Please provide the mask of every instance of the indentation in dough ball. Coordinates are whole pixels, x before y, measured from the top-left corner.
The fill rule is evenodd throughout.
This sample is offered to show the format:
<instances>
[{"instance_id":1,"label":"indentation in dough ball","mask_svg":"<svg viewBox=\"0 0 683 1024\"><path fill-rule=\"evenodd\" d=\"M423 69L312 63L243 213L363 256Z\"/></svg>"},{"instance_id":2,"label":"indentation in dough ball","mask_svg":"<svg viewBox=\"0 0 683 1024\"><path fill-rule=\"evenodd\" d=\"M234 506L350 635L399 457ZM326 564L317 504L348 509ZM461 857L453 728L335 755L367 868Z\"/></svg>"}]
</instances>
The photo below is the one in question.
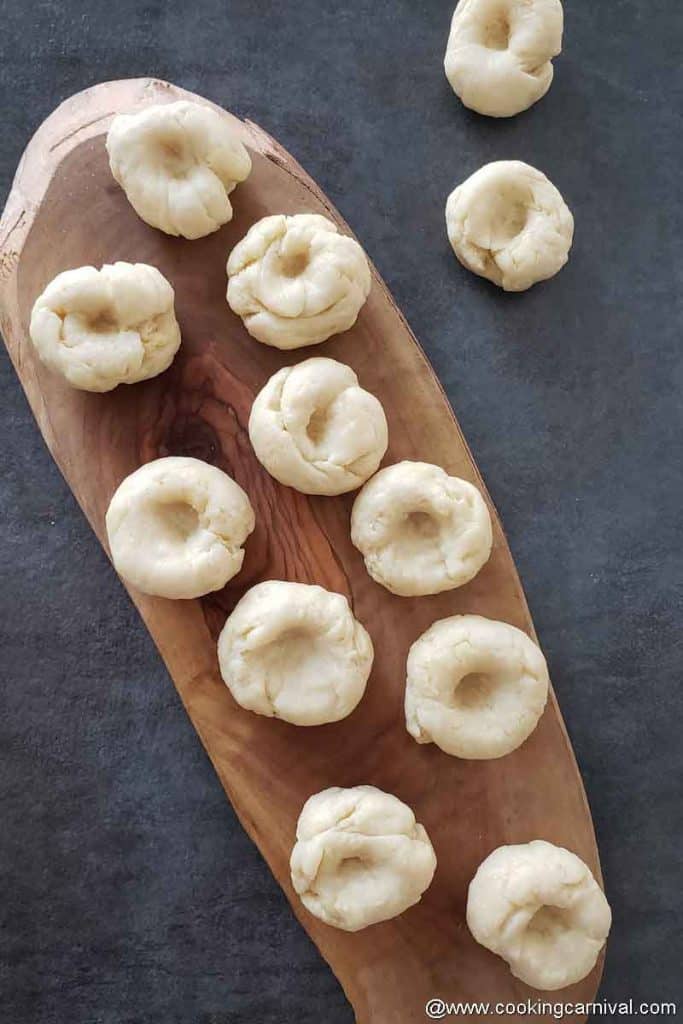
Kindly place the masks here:
<instances>
[{"instance_id":1,"label":"indentation in dough ball","mask_svg":"<svg viewBox=\"0 0 683 1024\"><path fill-rule=\"evenodd\" d=\"M143 592L169 598L194 598L219 589L240 570L244 556L243 545L255 525L252 507L245 492L223 471L199 460L185 457L165 457L144 465L124 479L113 496L106 517L106 526L113 564L120 575Z\"/></svg>"},{"instance_id":2,"label":"indentation in dough ball","mask_svg":"<svg viewBox=\"0 0 683 1024\"><path fill-rule=\"evenodd\" d=\"M309 494L336 495L358 488L377 468L387 448L388 436L386 419L380 401L360 387L357 376L351 368L331 359L317 357L278 371L266 384L254 401L249 422L249 435L257 457L271 475L283 484Z\"/></svg>"},{"instance_id":3,"label":"indentation in dough ball","mask_svg":"<svg viewBox=\"0 0 683 1024\"><path fill-rule=\"evenodd\" d=\"M467 909L467 923L476 941L507 961L514 976L533 987L542 990L556 990L578 982L590 973L606 940L611 924L611 912L605 896L586 864L570 851L541 840L524 844L499 847L483 861L469 886Z\"/></svg>"},{"instance_id":4,"label":"indentation in dough ball","mask_svg":"<svg viewBox=\"0 0 683 1024\"><path fill-rule=\"evenodd\" d=\"M118 262L98 269L88 266L65 271L52 280L35 302L30 320L30 336L41 360L76 388L94 392L107 392L122 383L130 384L156 376L171 364L181 342L180 330L175 316L173 288L157 269L149 265Z\"/></svg>"},{"instance_id":5,"label":"indentation in dough ball","mask_svg":"<svg viewBox=\"0 0 683 1024\"><path fill-rule=\"evenodd\" d=\"M560 193L540 171L519 161L501 161L485 165L452 192L446 204L446 223L449 240L459 261L470 270L489 279L507 291L521 291L556 274L567 261L573 238L574 220Z\"/></svg>"},{"instance_id":6,"label":"indentation in dough ball","mask_svg":"<svg viewBox=\"0 0 683 1024\"><path fill-rule=\"evenodd\" d=\"M306 433L308 438L314 446L319 446L324 439L330 428L331 422L329 406L316 409L311 415L306 425Z\"/></svg>"},{"instance_id":7,"label":"indentation in dough ball","mask_svg":"<svg viewBox=\"0 0 683 1024\"><path fill-rule=\"evenodd\" d=\"M453 15L444 63L446 75L453 89L465 106L485 115L508 118L526 109L546 94L553 79L552 59L562 51L563 11L560 0L460 0Z\"/></svg>"},{"instance_id":8,"label":"indentation in dough ball","mask_svg":"<svg viewBox=\"0 0 683 1024\"><path fill-rule=\"evenodd\" d=\"M364 485L353 506L351 520L351 539L364 558L366 567L371 577L395 594L406 596L434 594L460 586L471 580L488 560L492 544L491 519L485 502L478 490L469 482L448 476L442 468L430 464L405 461L380 471Z\"/></svg>"},{"instance_id":9,"label":"indentation in dough ball","mask_svg":"<svg viewBox=\"0 0 683 1024\"><path fill-rule=\"evenodd\" d=\"M241 317L249 334L262 343L281 349L293 349L319 343L352 327L370 291L371 279L369 266L363 250L355 240L339 233L337 226L325 217L312 214L298 214L293 216L277 215L266 217L256 223L231 252L227 266L228 280L227 300L233 311Z\"/></svg>"},{"instance_id":10,"label":"indentation in dough ball","mask_svg":"<svg viewBox=\"0 0 683 1024\"><path fill-rule=\"evenodd\" d=\"M251 588L237 604L220 634L218 652L221 674L236 701L245 709L270 717L277 717L297 725L311 726L339 720L352 712L363 695L373 660L372 643L364 627L354 618L346 598L317 586L281 581L266 581Z\"/></svg>"},{"instance_id":11,"label":"indentation in dough ball","mask_svg":"<svg viewBox=\"0 0 683 1024\"><path fill-rule=\"evenodd\" d=\"M483 709L491 705L495 697L495 692L500 682L490 676L479 672L470 672L456 684L453 699L454 706L464 709Z\"/></svg>"},{"instance_id":12,"label":"indentation in dough ball","mask_svg":"<svg viewBox=\"0 0 683 1024\"><path fill-rule=\"evenodd\" d=\"M434 540L438 538L440 531L440 525L437 519L429 512L418 509L409 513L403 521L401 528L410 539L407 543L419 543L423 540Z\"/></svg>"},{"instance_id":13,"label":"indentation in dough ball","mask_svg":"<svg viewBox=\"0 0 683 1024\"><path fill-rule=\"evenodd\" d=\"M194 162L186 139L183 136L179 125L173 133L164 138L158 140L156 144L156 151L152 151L150 155L162 170L170 177L179 178L186 175Z\"/></svg>"},{"instance_id":14,"label":"indentation in dough ball","mask_svg":"<svg viewBox=\"0 0 683 1024\"><path fill-rule=\"evenodd\" d=\"M158 540L162 540L170 546L186 542L199 527L199 515L196 509L186 502L150 502L148 521L150 529L158 531Z\"/></svg>"},{"instance_id":15,"label":"indentation in dough ball","mask_svg":"<svg viewBox=\"0 0 683 1024\"><path fill-rule=\"evenodd\" d=\"M112 173L138 215L147 223L171 235L194 239L210 234L232 219L233 211L228 196L238 184L247 178L251 170L251 159L228 118L212 108L199 103L181 101L173 103L150 106L138 112L115 116L108 133L106 144Z\"/></svg>"},{"instance_id":16,"label":"indentation in dough ball","mask_svg":"<svg viewBox=\"0 0 683 1024\"><path fill-rule=\"evenodd\" d=\"M480 243L493 250L500 249L510 244L525 228L533 201L532 191L524 181L511 177L509 181L502 181L496 191L492 190L489 195L477 195L469 211L470 226L478 233Z\"/></svg>"},{"instance_id":17,"label":"indentation in dough ball","mask_svg":"<svg viewBox=\"0 0 683 1024\"><path fill-rule=\"evenodd\" d=\"M406 727L419 744L433 742L448 754L469 759L497 758L510 753L522 744L535 728L545 707L549 684L546 662L538 646L522 631L508 624L473 615L451 617L437 621L413 644L408 655L405 703Z\"/></svg>"},{"instance_id":18,"label":"indentation in dough ball","mask_svg":"<svg viewBox=\"0 0 683 1024\"><path fill-rule=\"evenodd\" d=\"M498 50L504 50L508 48L510 39L510 24L505 4L500 10L492 12L490 16L482 22L482 39L483 45L489 49Z\"/></svg>"},{"instance_id":19,"label":"indentation in dough ball","mask_svg":"<svg viewBox=\"0 0 683 1024\"><path fill-rule=\"evenodd\" d=\"M417 903L431 882L437 862L430 840L423 826L417 823L411 809L396 797L371 786L357 786L349 789L331 788L310 797L304 806L297 825L297 841L292 852L290 864L293 885L308 910L329 925L352 932L396 916Z\"/></svg>"}]
</instances>

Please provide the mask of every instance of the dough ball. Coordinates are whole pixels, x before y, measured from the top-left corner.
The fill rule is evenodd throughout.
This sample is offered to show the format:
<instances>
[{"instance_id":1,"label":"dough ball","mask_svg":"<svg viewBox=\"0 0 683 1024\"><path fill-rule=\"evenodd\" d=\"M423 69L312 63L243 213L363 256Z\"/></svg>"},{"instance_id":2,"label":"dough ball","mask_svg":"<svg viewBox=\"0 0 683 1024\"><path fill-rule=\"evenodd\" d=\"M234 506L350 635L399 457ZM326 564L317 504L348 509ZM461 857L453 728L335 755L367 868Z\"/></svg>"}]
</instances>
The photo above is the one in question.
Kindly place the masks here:
<instances>
[{"instance_id":1,"label":"dough ball","mask_svg":"<svg viewBox=\"0 0 683 1024\"><path fill-rule=\"evenodd\" d=\"M486 503L475 486L461 479L448 476L442 468L427 463L404 461L383 469L364 485L354 503L351 518L351 540L364 557L367 570L373 579L395 594L403 596L417 596L435 594L461 586L471 580L488 560L492 545L491 519Z\"/></svg>"},{"instance_id":2,"label":"dough ball","mask_svg":"<svg viewBox=\"0 0 683 1024\"><path fill-rule=\"evenodd\" d=\"M572 852L542 840L536 840L526 844L498 847L483 861L469 887L467 907L467 924L476 941L507 961L514 976L536 989L555 990L574 984L590 973L605 942L611 926L611 912L605 896L586 864Z\"/></svg>"},{"instance_id":3,"label":"dough ball","mask_svg":"<svg viewBox=\"0 0 683 1024\"><path fill-rule=\"evenodd\" d=\"M360 785L352 788L330 788L310 797L300 815L290 863L293 886L308 910L329 925L351 932L394 917L418 902L430 884L436 867L434 850L423 826L417 823L411 809L396 797L371 786Z\"/></svg>"},{"instance_id":4,"label":"dough ball","mask_svg":"<svg viewBox=\"0 0 683 1024\"><path fill-rule=\"evenodd\" d=\"M280 581L265 581L251 588L238 603L226 622L218 640L218 653L221 675L236 701L247 710L302 726L315 726L342 719L352 712L363 695L373 660L373 647L368 633L355 618L345 597L314 585Z\"/></svg>"},{"instance_id":5,"label":"dough ball","mask_svg":"<svg viewBox=\"0 0 683 1024\"><path fill-rule=\"evenodd\" d=\"M446 75L453 89L465 106L482 114L497 117L510 117L528 108L545 95L553 79L552 59L562 51L563 9L560 0L460 0L453 16L444 64Z\"/></svg>"},{"instance_id":6,"label":"dough ball","mask_svg":"<svg viewBox=\"0 0 683 1024\"><path fill-rule=\"evenodd\" d=\"M546 662L540 649L525 633L509 624L474 615L459 615L436 621L412 646L408 655L405 712L408 732L420 743L434 743L448 754L469 759L491 759L506 755L521 745L536 727L545 707L549 684Z\"/></svg>"},{"instance_id":7,"label":"dough ball","mask_svg":"<svg viewBox=\"0 0 683 1024\"><path fill-rule=\"evenodd\" d=\"M248 497L238 484L217 467L190 457L164 457L144 465L123 480L113 496L106 515L106 526L112 560L117 571L124 579L145 593L168 598L194 598L222 588L241 568L244 556L242 546L255 526L254 514Z\"/></svg>"},{"instance_id":8,"label":"dough ball","mask_svg":"<svg viewBox=\"0 0 683 1024\"><path fill-rule=\"evenodd\" d=\"M175 316L173 288L157 269L149 265L118 262L98 270L92 265L66 271L53 279L33 305L30 323L30 336L41 360L76 388L93 392L107 392L122 383L133 383L156 376L170 366L181 342L180 330Z\"/></svg>"},{"instance_id":9,"label":"dough ball","mask_svg":"<svg viewBox=\"0 0 683 1024\"><path fill-rule=\"evenodd\" d=\"M354 239L339 233L337 226L325 217L312 214L298 214L293 216L273 215L258 221L232 251L227 264L228 281L227 300L232 310L241 317L249 334L263 344L286 350L317 344L352 327L368 296L371 284L370 268L362 248Z\"/></svg>"},{"instance_id":10,"label":"dough ball","mask_svg":"<svg viewBox=\"0 0 683 1024\"><path fill-rule=\"evenodd\" d=\"M208 235L232 219L233 211L228 197L238 183L244 181L252 170L250 157L228 120L217 111L202 104L180 101L174 103L149 106L135 114L121 114L114 118L108 133L106 143L112 173L138 215L148 224L171 235L194 239Z\"/></svg>"},{"instance_id":11,"label":"dough ball","mask_svg":"<svg viewBox=\"0 0 683 1024\"><path fill-rule=\"evenodd\" d=\"M490 280L507 291L523 291L537 282L554 276L566 263L573 238L574 220L560 193L544 174L521 161L499 161L483 166L452 192L446 204L446 226L449 240L459 261L471 271Z\"/></svg>"},{"instance_id":12,"label":"dough ball","mask_svg":"<svg viewBox=\"0 0 683 1024\"><path fill-rule=\"evenodd\" d=\"M357 376L351 368L332 359L316 357L291 367L283 368L271 377L254 401L249 422L249 436L258 459L275 479L306 494L336 495L356 489L375 472L387 448L388 432L385 415L378 399L360 387Z\"/></svg>"}]
</instances>

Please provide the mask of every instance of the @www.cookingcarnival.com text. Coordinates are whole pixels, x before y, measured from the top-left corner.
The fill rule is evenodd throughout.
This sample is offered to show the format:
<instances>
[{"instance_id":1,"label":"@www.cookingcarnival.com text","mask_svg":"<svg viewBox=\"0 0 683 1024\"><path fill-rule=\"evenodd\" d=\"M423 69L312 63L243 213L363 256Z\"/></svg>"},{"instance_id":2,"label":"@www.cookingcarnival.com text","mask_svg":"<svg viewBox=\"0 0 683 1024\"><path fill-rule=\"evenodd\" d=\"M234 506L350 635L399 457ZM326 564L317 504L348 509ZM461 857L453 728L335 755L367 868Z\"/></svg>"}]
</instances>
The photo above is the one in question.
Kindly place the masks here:
<instances>
[{"instance_id":1,"label":"@www.cookingcarnival.com text","mask_svg":"<svg viewBox=\"0 0 683 1024\"><path fill-rule=\"evenodd\" d=\"M592 1016L596 1018L603 1016L609 1019L619 1016L632 1016L673 1017L677 1016L677 1004L673 1002L641 1002L631 999L617 1001L601 1000L590 1002L563 1002L540 999L521 1002L478 1002L450 1001L437 997L429 999L425 1006L426 1017L431 1020L444 1020L466 1016L480 1016L484 1018L511 1016L546 1017L557 1020L562 1020L566 1018Z\"/></svg>"}]
</instances>

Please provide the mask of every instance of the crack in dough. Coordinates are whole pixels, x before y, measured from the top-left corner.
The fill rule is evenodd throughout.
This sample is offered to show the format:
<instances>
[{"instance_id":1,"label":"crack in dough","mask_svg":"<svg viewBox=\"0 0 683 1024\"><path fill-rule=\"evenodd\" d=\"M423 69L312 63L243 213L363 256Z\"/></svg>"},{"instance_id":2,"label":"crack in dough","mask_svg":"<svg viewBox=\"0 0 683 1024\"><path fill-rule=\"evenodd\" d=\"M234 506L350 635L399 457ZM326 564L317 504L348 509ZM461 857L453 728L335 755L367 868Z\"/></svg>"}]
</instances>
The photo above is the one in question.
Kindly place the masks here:
<instances>
[{"instance_id":1,"label":"crack in dough","mask_svg":"<svg viewBox=\"0 0 683 1024\"><path fill-rule=\"evenodd\" d=\"M483 861L469 886L467 906L467 924L475 940L507 961L514 976L533 987L542 990L556 990L578 982L590 973L605 942L611 926L611 912L604 894L586 864L572 852L542 840L535 840L526 844L498 847Z\"/></svg>"},{"instance_id":2,"label":"crack in dough","mask_svg":"<svg viewBox=\"0 0 683 1024\"><path fill-rule=\"evenodd\" d=\"M248 497L239 485L220 469L197 459L186 457L165 457L146 464L124 479L113 496L106 515L106 527L113 563L119 575L145 593L173 599L194 598L222 588L241 568L244 557L243 545L256 523Z\"/></svg>"},{"instance_id":3,"label":"crack in dough","mask_svg":"<svg viewBox=\"0 0 683 1024\"><path fill-rule=\"evenodd\" d=\"M560 0L460 0L453 15L444 63L445 73L454 91L465 106L482 114L495 117L510 117L528 108L544 96L550 87L554 73L552 59L562 51L563 9Z\"/></svg>"},{"instance_id":4,"label":"crack in dough","mask_svg":"<svg viewBox=\"0 0 683 1024\"><path fill-rule=\"evenodd\" d=\"M246 709L268 717L276 717L296 725L312 726L340 720L350 714L362 698L373 662L373 646L367 631L355 618L345 597L317 586L283 581L265 581L251 588L238 603L226 622L218 640L218 653L221 675L236 701Z\"/></svg>"},{"instance_id":5,"label":"crack in dough","mask_svg":"<svg viewBox=\"0 0 683 1024\"><path fill-rule=\"evenodd\" d=\"M417 823L411 809L396 797L371 786L361 785L349 789L331 788L310 797L303 808L297 824L296 842L291 855L290 866L293 885L308 910L329 925L352 932L394 917L418 902L432 880L436 866L434 850L423 826Z\"/></svg>"},{"instance_id":6,"label":"crack in dough","mask_svg":"<svg viewBox=\"0 0 683 1024\"><path fill-rule=\"evenodd\" d=\"M546 662L540 649L525 633L509 624L474 615L461 615L438 620L414 642L408 654L405 700L406 728L418 743L434 743L447 754L468 759L490 759L504 756L519 747L534 730L546 705L549 683Z\"/></svg>"},{"instance_id":7,"label":"crack in dough","mask_svg":"<svg viewBox=\"0 0 683 1024\"><path fill-rule=\"evenodd\" d=\"M492 528L488 508L478 489L468 482L448 475L439 467L425 463L405 461L381 470L365 484L354 503L351 518L351 540L364 557L367 570L374 580L393 593L403 596L418 596L438 593L464 585L476 575L489 558L492 545Z\"/></svg>"},{"instance_id":8,"label":"crack in dough","mask_svg":"<svg viewBox=\"0 0 683 1024\"><path fill-rule=\"evenodd\" d=\"M314 357L292 367L285 367L272 376L257 396L253 404L249 421L249 436L257 458L271 475L281 483L307 494L337 495L356 489L376 471L387 448L388 432L386 417L378 399L360 387L357 376L350 367L329 358Z\"/></svg>"},{"instance_id":9,"label":"crack in dough","mask_svg":"<svg viewBox=\"0 0 683 1024\"><path fill-rule=\"evenodd\" d=\"M233 211L228 195L251 173L251 158L228 120L216 110L198 103L181 101L173 103L149 106L136 113L117 115L112 122L106 141L111 171L138 215L147 223L170 235L196 239L210 234L232 219Z\"/></svg>"},{"instance_id":10,"label":"crack in dough","mask_svg":"<svg viewBox=\"0 0 683 1024\"><path fill-rule=\"evenodd\" d=\"M574 219L560 193L542 172L520 161L499 161L484 165L451 193L446 203L446 222L448 238L459 261L471 271L490 280L507 291L521 291L555 275L566 264L573 239Z\"/></svg>"},{"instance_id":11,"label":"crack in dough","mask_svg":"<svg viewBox=\"0 0 683 1024\"><path fill-rule=\"evenodd\" d=\"M88 266L68 270L56 276L36 300L31 313L29 333L41 361L78 389L101 393L109 391L122 383L130 384L156 376L170 366L182 340L174 309L174 289L156 268L148 265L118 262L98 269Z\"/></svg>"},{"instance_id":12,"label":"crack in dough","mask_svg":"<svg viewBox=\"0 0 683 1024\"><path fill-rule=\"evenodd\" d=\"M261 343L285 350L317 344L352 327L370 291L371 277L368 261L361 247L353 238L340 234L336 225L325 217L313 214L298 214L293 216L271 215L257 222L231 252L227 266L228 279L227 300L232 310L241 317L249 334Z\"/></svg>"}]
</instances>

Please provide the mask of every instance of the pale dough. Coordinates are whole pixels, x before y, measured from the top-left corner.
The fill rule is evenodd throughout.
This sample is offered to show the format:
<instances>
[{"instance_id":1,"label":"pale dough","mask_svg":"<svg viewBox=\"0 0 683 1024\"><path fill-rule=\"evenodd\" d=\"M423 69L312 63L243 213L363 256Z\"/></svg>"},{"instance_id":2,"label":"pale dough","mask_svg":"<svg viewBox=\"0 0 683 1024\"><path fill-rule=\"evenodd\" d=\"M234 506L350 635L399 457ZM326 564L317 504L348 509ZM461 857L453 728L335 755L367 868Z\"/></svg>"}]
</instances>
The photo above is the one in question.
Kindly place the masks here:
<instances>
[{"instance_id":1,"label":"pale dough","mask_svg":"<svg viewBox=\"0 0 683 1024\"><path fill-rule=\"evenodd\" d=\"M236 701L244 708L262 715L279 718L296 725L312 726L340 720L351 713L363 695L373 660L373 646L367 631L355 618L345 597L317 586L285 581L265 581L251 588L238 603L226 622L218 640L218 655L221 674Z\"/></svg>"},{"instance_id":2,"label":"pale dough","mask_svg":"<svg viewBox=\"0 0 683 1024\"><path fill-rule=\"evenodd\" d=\"M340 233L336 225L325 217L314 214L298 214L293 216L275 215L266 217L254 224L232 251L227 264L228 282L227 301L234 312L241 317L249 334L259 342L281 349L293 349L323 342L332 335L346 331L353 325L370 292L371 276L368 261L360 245L353 239Z\"/></svg>"},{"instance_id":3,"label":"pale dough","mask_svg":"<svg viewBox=\"0 0 683 1024\"><path fill-rule=\"evenodd\" d=\"M492 531L490 515L486 504L477 488L468 482L448 475L440 467L426 463L405 461L381 470L365 484L354 503L351 518L351 540L364 557L366 568L373 579L395 594L409 596L434 594L463 585L476 575L489 558L492 545Z\"/></svg>"},{"instance_id":4,"label":"pale dough","mask_svg":"<svg viewBox=\"0 0 683 1024\"><path fill-rule=\"evenodd\" d=\"M546 704L549 684L546 662L540 649L525 633L509 624L474 615L459 615L437 621L416 640L408 654L405 711L408 732L420 743L434 743L448 754L469 759L489 759L504 756L522 744L535 728Z\"/></svg>"},{"instance_id":5,"label":"pale dough","mask_svg":"<svg viewBox=\"0 0 683 1024\"><path fill-rule=\"evenodd\" d=\"M453 15L444 64L446 75L453 89L465 106L485 115L496 117L510 117L528 108L547 93L553 78L552 58L562 52L563 10L560 0L460 0Z\"/></svg>"},{"instance_id":6,"label":"pale dough","mask_svg":"<svg viewBox=\"0 0 683 1024\"><path fill-rule=\"evenodd\" d=\"M329 358L314 357L295 366L282 368L267 382L254 401L249 421L249 436L256 455L270 474L283 484L308 494L338 495L360 487L377 469L388 445L387 422L381 405L377 398L360 387L357 376L350 367Z\"/></svg>"},{"instance_id":7,"label":"pale dough","mask_svg":"<svg viewBox=\"0 0 683 1024\"><path fill-rule=\"evenodd\" d=\"M434 850L423 826L417 823L411 809L396 797L372 786L361 785L349 789L329 788L309 798L300 815L290 863L293 885L308 910L329 925L351 932L397 916L417 902L430 884L436 867Z\"/></svg>"},{"instance_id":8,"label":"pale dough","mask_svg":"<svg viewBox=\"0 0 683 1024\"><path fill-rule=\"evenodd\" d=\"M570 851L540 839L526 844L503 846L495 850L483 861L469 887L467 906L467 923L475 940L507 961L514 976L536 989L555 990L574 984L590 973L605 942L611 926L611 912L604 894L586 864Z\"/></svg>"},{"instance_id":9,"label":"pale dough","mask_svg":"<svg viewBox=\"0 0 683 1024\"><path fill-rule=\"evenodd\" d=\"M118 573L142 592L168 598L194 598L221 588L240 570L244 556L242 546L254 528L255 518L248 497L239 485L219 468L190 457L165 457L145 464L123 480L113 496L106 515L106 526L112 560Z\"/></svg>"},{"instance_id":10,"label":"pale dough","mask_svg":"<svg viewBox=\"0 0 683 1024\"><path fill-rule=\"evenodd\" d=\"M507 291L523 291L539 281L552 277L566 264L573 239L574 219L560 193L542 172L520 161L499 161L483 166L452 192L446 204L446 221L448 237L459 261L473 272L490 280Z\"/></svg>"},{"instance_id":11,"label":"pale dough","mask_svg":"<svg viewBox=\"0 0 683 1024\"><path fill-rule=\"evenodd\" d=\"M233 211L228 197L238 183L244 181L252 170L250 157L228 120L217 111L202 104L181 101L173 103L149 106L138 112L115 116L108 133L106 144L112 173L137 213L146 223L171 235L194 239L208 235L232 219Z\"/></svg>"},{"instance_id":12,"label":"pale dough","mask_svg":"<svg viewBox=\"0 0 683 1024\"><path fill-rule=\"evenodd\" d=\"M54 278L34 303L30 323L30 336L41 360L76 388L94 392L107 392L123 382L129 384L158 375L171 364L181 342L180 330L175 316L173 288L156 268L148 265L118 262L98 269L88 266L65 271Z\"/></svg>"}]
</instances>

